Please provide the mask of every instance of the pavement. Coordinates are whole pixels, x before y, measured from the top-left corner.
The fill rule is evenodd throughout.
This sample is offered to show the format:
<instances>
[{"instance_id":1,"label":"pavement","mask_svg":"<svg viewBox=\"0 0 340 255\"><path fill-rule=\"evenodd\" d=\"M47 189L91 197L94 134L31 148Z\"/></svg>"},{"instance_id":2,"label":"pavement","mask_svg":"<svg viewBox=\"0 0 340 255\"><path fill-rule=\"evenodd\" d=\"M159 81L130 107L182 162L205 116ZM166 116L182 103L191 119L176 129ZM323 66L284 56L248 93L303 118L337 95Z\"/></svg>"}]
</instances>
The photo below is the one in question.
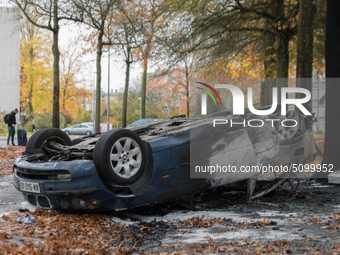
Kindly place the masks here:
<instances>
[{"instance_id":1,"label":"pavement","mask_svg":"<svg viewBox=\"0 0 340 255\"><path fill-rule=\"evenodd\" d=\"M0 136L0 141L7 141L7 136ZM16 139L17 139L17 136L13 137Z\"/></svg>"},{"instance_id":2,"label":"pavement","mask_svg":"<svg viewBox=\"0 0 340 255\"><path fill-rule=\"evenodd\" d=\"M22 193L15 189L14 185L13 184L13 175L9 175L7 176L0 176L0 223L1 221L1 216L7 214L11 212L14 212L20 209L27 209L33 212L36 208L25 201L24 197L23 197Z\"/></svg>"},{"instance_id":3,"label":"pavement","mask_svg":"<svg viewBox=\"0 0 340 255\"><path fill-rule=\"evenodd\" d=\"M7 136L0 136L0 147L6 147L7 145ZM18 144L17 138L15 135L14 140L14 142L17 146ZM10 143L11 145L11 140Z\"/></svg>"},{"instance_id":4,"label":"pavement","mask_svg":"<svg viewBox=\"0 0 340 255\"><path fill-rule=\"evenodd\" d=\"M6 147L7 145L7 137L5 138L0 138L0 147ZM17 146L18 144L17 139L15 136L14 141Z\"/></svg>"}]
</instances>

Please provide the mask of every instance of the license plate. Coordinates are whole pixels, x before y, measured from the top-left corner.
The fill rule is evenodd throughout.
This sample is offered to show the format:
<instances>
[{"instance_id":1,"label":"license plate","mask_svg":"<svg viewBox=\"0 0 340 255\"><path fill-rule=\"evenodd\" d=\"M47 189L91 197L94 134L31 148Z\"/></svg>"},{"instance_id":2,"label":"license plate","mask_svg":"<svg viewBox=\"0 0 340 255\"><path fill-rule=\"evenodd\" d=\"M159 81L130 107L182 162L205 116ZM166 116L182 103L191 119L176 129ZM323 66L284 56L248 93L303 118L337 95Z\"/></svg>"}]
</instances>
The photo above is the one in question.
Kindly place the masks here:
<instances>
[{"instance_id":1,"label":"license plate","mask_svg":"<svg viewBox=\"0 0 340 255\"><path fill-rule=\"evenodd\" d=\"M40 193L40 190L39 183L26 182L22 182L21 180L20 185L20 189L21 191L25 191L35 193Z\"/></svg>"}]
</instances>

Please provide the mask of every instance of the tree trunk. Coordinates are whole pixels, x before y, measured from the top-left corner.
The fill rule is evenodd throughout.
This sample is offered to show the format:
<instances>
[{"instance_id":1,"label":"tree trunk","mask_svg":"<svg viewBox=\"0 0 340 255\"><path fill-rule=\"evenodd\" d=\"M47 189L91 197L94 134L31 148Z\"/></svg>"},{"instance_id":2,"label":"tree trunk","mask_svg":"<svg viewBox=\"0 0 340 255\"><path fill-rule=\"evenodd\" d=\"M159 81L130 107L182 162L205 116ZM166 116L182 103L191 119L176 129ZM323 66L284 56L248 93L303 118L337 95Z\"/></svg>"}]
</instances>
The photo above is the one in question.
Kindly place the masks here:
<instances>
[{"instance_id":1,"label":"tree trunk","mask_svg":"<svg viewBox=\"0 0 340 255\"><path fill-rule=\"evenodd\" d=\"M281 88L283 87L287 87L288 85L288 77L289 71L288 73L289 65L289 37L287 33L283 32L278 32L276 35L276 46L277 44L276 53L276 69L277 79L276 83L278 90L278 101L280 104L281 100Z\"/></svg>"},{"instance_id":2,"label":"tree trunk","mask_svg":"<svg viewBox=\"0 0 340 255\"><path fill-rule=\"evenodd\" d=\"M28 98L28 106L29 114L32 115L33 113L32 96L33 92L33 88L34 84L33 81L33 77L31 77L30 85L29 89ZM31 47L29 53L30 51L30 63L31 67L33 66L34 52L34 51L33 47ZM29 83L29 78L28 81ZM33 76L32 74L31 76Z\"/></svg>"},{"instance_id":3,"label":"tree trunk","mask_svg":"<svg viewBox=\"0 0 340 255\"><path fill-rule=\"evenodd\" d=\"M300 0L299 5L299 15L298 28L297 51L297 60L296 75L297 79L296 84L297 87L301 87L307 89L308 91L312 91L312 75L313 53L314 22L315 18L316 6L316 1L308 0ZM310 101L304 104L304 105L309 112L312 112L312 99ZM296 95L298 99L305 96L300 93Z\"/></svg>"},{"instance_id":4,"label":"tree trunk","mask_svg":"<svg viewBox=\"0 0 340 255\"><path fill-rule=\"evenodd\" d=\"M325 144L324 155L322 164L332 164L334 170L340 170L340 138L339 134L340 126L340 118L338 117L339 113L340 103L339 97L340 93L340 85L339 81L340 73L340 65L339 61L340 53L340 43L339 45L340 37L340 0L328 0L327 3L326 44L326 116L325 139Z\"/></svg>"},{"instance_id":5,"label":"tree trunk","mask_svg":"<svg viewBox=\"0 0 340 255\"><path fill-rule=\"evenodd\" d=\"M57 0L53 0L53 55L54 59L53 66L53 108L52 127L55 128L60 128L59 112L59 95L60 91L59 74L59 59L60 55L58 45L58 37L59 33L58 18L58 2Z\"/></svg>"},{"instance_id":6,"label":"tree trunk","mask_svg":"<svg viewBox=\"0 0 340 255\"><path fill-rule=\"evenodd\" d=\"M187 116L185 117L189 117L190 115L190 107L189 109L190 103L190 98L189 100L190 93L189 86L186 91L186 95L187 97L186 101L187 109Z\"/></svg>"},{"instance_id":7,"label":"tree trunk","mask_svg":"<svg viewBox=\"0 0 340 255\"><path fill-rule=\"evenodd\" d=\"M32 97L33 91L33 81L31 81L29 90L28 97L29 103L28 101L29 113L31 116L33 113Z\"/></svg>"},{"instance_id":8,"label":"tree trunk","mask_svg":"<svg viewBox=\"0 0 340 255\"><path fill-rule=\"evenodd\" d=\"M148 62L147 56L144 60L143 76L142 79L141 93L142 101L141 118L145 118L146 113L145 109L146 103L146 93L147 75L147 60Z\"/></svg>"},{"instance_id":9,"label":"tree trunk","mask_svg":"<svg viewBox=\"0 0 340 255\"><path fill-rule=\"evenodd\" d=\"M130 67L131 63L130 60L130 56L131 50L130 46L127 46L127 50L126 65L126 73L125 86L123 98L123 105L122 122L122 126L123 128L126 127L127 123L126 124L127 112L127 107L128 93L129 85Z\"/></svg>"},{"instance_id":10,"label":"tree trunk","mask_svg":"<svg viewBox=\"0 0 340 255\"><path fill-rule=\"evenodd\" d=\"M64 87L65 86L63 90L63 102L62 109L65 110L66 98L66 91L67 87L65 83Z\"/></svg>"},{"instance_id":11,"label":"tree trunk","mask_svg":"<svg viewBox=\"0 0 340 255\"><path fill-rule=\"evenodd\" d=\"M185 87L186 85L186 94L187 98L186 102L187 106L187 116L185 117L189 117L190 115L190 102L189 98L190 94L190 88L189 71L187 65L185 66L186 70L185 75L186 75L186 79L185 83L186 81Z\"/></svg>"},{"instance_id":12,"label":"tree trunk","mask_svg":"<svg viewBox=\"0 0 340 255\"><path fill-rule=\"evenodd\" d=\"M282 102L281 101L281 87L288 87L288 82L287 77L288 79L289 57L289 37L284 27L285 21L285 12L284 0L276 0L277 5L274 11L275 17L277 18L276 23L278 31L277 31L275 36L276 38L276 77L278 78L276 81L276 85L278 89L278 103Z\"/></svg>"},{"instance_id":13,"label":"tree trunk","mask_svg":"<svg viewBox=\"0 0 340 255\"><path fill-rule=\"evenodd\" d=\"M275 52L276 54L275 45L275 35L269 32L265 34L265 38L264 43L265 48L264 53L265 51L264 69L265 79L262 84L261 89L261 106L263 106L270 105L272 101L272 88L273 88L275 84L275 80L274 80L276 72L276 63Z\"/></svg>"},{"instance_id":14,"label":"tree trunk","mask_svg":"<svg viewBox=\"0 0 340 255\"><path fill-rule=\"evenodd\" d=\"M96 76L97 74L96 81L96 104L95 123L95 133L100 132L100 121L101 101L101 63L102 53L103 41L102 43L103 36L103 32L100 32L98 36L97 47L96 67Z\"/></svg>"}]
</instances>

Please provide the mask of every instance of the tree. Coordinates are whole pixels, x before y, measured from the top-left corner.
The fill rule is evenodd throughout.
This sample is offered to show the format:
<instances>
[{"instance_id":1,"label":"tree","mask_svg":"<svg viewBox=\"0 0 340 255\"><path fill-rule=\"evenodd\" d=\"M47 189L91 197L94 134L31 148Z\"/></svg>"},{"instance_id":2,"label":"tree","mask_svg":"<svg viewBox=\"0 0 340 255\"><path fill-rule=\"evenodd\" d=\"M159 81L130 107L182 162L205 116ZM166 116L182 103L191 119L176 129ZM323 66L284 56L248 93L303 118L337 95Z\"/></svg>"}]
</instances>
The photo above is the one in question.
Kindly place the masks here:
<instances>
[{"instance_id":1,"label":"tree","mask_svg":"<svg viewBox=\"0 0 340 255\"><path fill-rule=\"evenodd\" d=\"M190 115L190 84L191 84L190 80L196 76L200 67L201 56L197 54L187 54L187 56L182 56L182 60L175 70L172 72L171 76L174 80L173 84L174 83L178 88L180 92L182 87L183 90L184 88L184 92L181 92L185 95L186 101L186 116L189 117Z\"/></svg>"},{"instance_id":2,"label":"tree","mask_svg":"<svg viewBox=\"0 0 340 255\"><path fill-rule=\"evenodd\" d=\"M127 117L128 95L129 85L130 73L130 69L131 65L133 62L133 56L132 51L133 47L132 45L134 41L133 34L129 32L131 28L129 24L126 19L121 21L121 26L124 32L123 34L123 38L116 37L119 42L120 40L120 44L121 52L123 52L124 59L126 66L124 94L123 96L122 117L122 127L126 127L127 123ZM135 49L138 46L134 46Z\"/></svg>"},{"instance_id":3,"label":"tree","mask_svg":"<svg viewBox=\"0 0 340 255\"><path fill-rule=\"evenodd\" d=\"M52 87L49 81L48 77L52 75L52 66L50 66L52 52L50 50L43 42L49 41L48 36L40 29L24 19L21 22L21 32L22 36L21 41L20 76L20 101L21 111L26 111L26 116L32 116L35 110L39 112L43 103L41 100L45 95L49 95L50 87ZM43 97L38 97L38 92L42 87L44 86ZM39 104L35 104L35 102L39 102Z\"/></svg>"},{"instance_id":4,"label":"tree","mask_svg":"<svg viewBox=\"0 0 340 255\"><path fill-rule=\"evenodd\" d=\"M184 109L186 105L186 96L177 82L176 77L182 82L183 78L179 72L175 69L170 72L166 74L162 73L162 75L156 73L149 76L147 87L147 95L148 109L146 117L151 118L164 118L163 108L168 108L170 112L170 116L176 116L180 114L180 109ZM179 95L183 95L183 97L179 99Z\"/></svg>"},{"instance_id":5,"label":"tree","mask_svg":"<svg viewBox=\"0 0 340 255\"><path fill-rule=\"evenodd\" d=\"M80 72L82 64L80 60L81 56L81 52L78 51L78 48L75 40L69 42L66 49L61 52L61 90L62 94L61 99L61 109L66 111L66 103L71 97L70 93L71 87L75 87L76 83L77 83L77 79L76 75Z\"/></svg>"},{"instance_id":6,"label":"tree","mask_svg":"<svg viewBox=\"0 0 340 255\"><path fill-rule=\"evenodd\" d=\"M110 26L113 24L113 20L116 14L114 11L114 7L118 0L72 0L72 2L76 8L83 18L82 22L95 30L95 32L90 36L90 40L96 38L96 101L95 126L95 132L100 132L101 94L101 60L104 46L112 45L109 34L111 30Z\"/></svg>"},{"instance_id":7,"label":"tree","mask_svg":"<svg viewBox=\"0 0 340 255\"><path fill-rule=\"evenodd\" d=\"M141 117L145 119L146 113L146 90L148 69L148 65L149 61L153 59L157 59L157 41L157 37L162 35L163 29L166 24L166 19L163 13L163 6L166 3L156 0L144 0L138 2L135 8L135 14L126 11L124 12L131 23L135 28L138 40L139 47L137 49L137 55L138 59L141 63L143 68L143 73L141 87L141 96L142 100L141 107Z\"/></svg>"},{"instance_id":8,"label":"tree","mask_svg":"<svg viewBox=\"0 0 340 255\"><path fill-rule=\"evenodd\" d=\"M304 0L300 0L299 5L298 35L297 44L297 55L296 74L297 82L296 86L304 88L308 90L308 91L312 91L312 78L313 52L314 29L316 6L316 1ZM309 112L312 112L312 102L311 100L304 105ZM298 98L302 95L297 95Z\"/></svg>"},{"instance_id":9,"label":"tree","mask_svg":"<svg viewBox=\"0 0 340 255\"><path fill-rule=\"evenodd\" d=\"M327 4L327 0L318 0L317 3L317 10L315 14L315 19L314 38L313 61L313 76L325 76L325 67L326 45L326 20L327 10L326 12Z\"/></svg>"},{"instance_id":10,"label":"tree","mask_svg":"<svg viewBox=\"0 0 340 255\"><path fill-rule=\"evenodd\" d=\"M272 89L275 85L276 69L276 53L275 44L276 40L275 38L275 34L268 29L266 33L265 31L264 38L264 44L263 42L264 48L262 50L264 57L263 63L264 65L264 81L262 82L261 91L261 100L260 105L263 106L270 105L272 101L272 92L271 94Z\"/></svg>"},{"instance_id":11,"label":"tree","mask_svg":"<svg viewBox=\"0 0 340 255\"><path fill-rule=\"evenodd\" d=\"M74 121L67 117L67 113L71 115L76 123L79 123L83 117L86 108L92 101L93 93L87 89L89 81L87 73L88 69L84 68L85 64L82 58L83 56L83 51L81 50L81 46L79 42L79 38L75 38L66 45L65 49L61 49L60 61L61 93L60 99L61 105L61 112L64 116L68 125L69 124Z\"/></svg>"},{"instance_id":12,"label":"tree","mask_svg":"<svg viewBox=\"0 0 340 255\"><path fill-rule=\"evenodd\" d=\"M245 48L251 45L261 45L265 41L265 49L270 49L275 45L276 77L285 79L279 79L276 85L279 87L287 86L287 82L289 66L289 41L297 34L297 26L296 19L298 12L298 8L297 1L270 0L253 0L247 1L231 0L218 2L213 1L195 2L190 2L185 4L187 8L179 7L178 12L186 13L190 10L191 16L182 19L183 28L176 34L181 34L173 39L171 47L178 51L182 51L174 46L178 41L193 45L185 51L213 49L215 53L222 55L226 57L231 54L235 55L241 52ZM271 69L275 67L269 63L264 66ZM272 75L272 71L265 71L265 74ZM266 91L272 86L265 86ZM266 55L273 55L269 51ZM275 37L275 44L273 40L273 34ZM186 26L190 23L191 27Z\"/></svg>"},{"instance_id":13,"label":"tree","mask_svg":"<svg viewBox=\"0 0 340 255\"><path fill-rule=\"evenodd\" d=\"M134 57L137 53L136 50L139 46L138 41L136 37L138 29L133 21L128 17L132 16L137 15L136 10L133 2L125 2L124 5L122 3L119 7L120 12L116 15L114 21L113 19L110 32L111 45L113 45L113 49L119 54L122 55L126 66L125 83L122 106L122 127L126 127L127 123L127 115L129 87L130 75L130 71L131 65L134 61ZM126 11L129 10L129 12Z\"/></svg>"},{"instance_id":14,"label":"tree","mask_svg":"<svg viewBox=\"0 0 340 255\"><path fill-rule=\"evenodd\" d=\"M29 22L36 26L40 28L50 30L53 34L53 44L52 48L54 61L53 64L53 110L52 127L56 128L60 128L59 111L59 97L60 91L59 68L59 60L60 54L59 52L58 41L60 25L60 21L65 20L81 21L81 17L77 17L77 12L74 11L67 1L63 1L51 0L47 2L39 0L9 0L17 5Z\"/></svg>"}]
</instances>

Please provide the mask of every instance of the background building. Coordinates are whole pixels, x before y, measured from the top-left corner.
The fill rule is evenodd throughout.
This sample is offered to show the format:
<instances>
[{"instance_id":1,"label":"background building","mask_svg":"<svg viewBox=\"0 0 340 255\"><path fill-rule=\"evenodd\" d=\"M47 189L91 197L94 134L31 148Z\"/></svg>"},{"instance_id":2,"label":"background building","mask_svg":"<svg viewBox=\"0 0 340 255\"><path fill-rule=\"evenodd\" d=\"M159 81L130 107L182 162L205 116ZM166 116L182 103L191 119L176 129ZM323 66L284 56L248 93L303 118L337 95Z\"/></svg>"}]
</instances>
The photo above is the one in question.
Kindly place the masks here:
<instances>
[{"instance_id":1,"label":"background building","mask_svg":"<svg viewBox=\"0 0 340 255\"><path fill-rule=\"evenodd\" d=\"M17 107L20 111L20 27L19 12L17 9L4 7L0 7L0 90L1 88L0 97L0 109L8 113Z\"/></svg>"}]
</instances>

